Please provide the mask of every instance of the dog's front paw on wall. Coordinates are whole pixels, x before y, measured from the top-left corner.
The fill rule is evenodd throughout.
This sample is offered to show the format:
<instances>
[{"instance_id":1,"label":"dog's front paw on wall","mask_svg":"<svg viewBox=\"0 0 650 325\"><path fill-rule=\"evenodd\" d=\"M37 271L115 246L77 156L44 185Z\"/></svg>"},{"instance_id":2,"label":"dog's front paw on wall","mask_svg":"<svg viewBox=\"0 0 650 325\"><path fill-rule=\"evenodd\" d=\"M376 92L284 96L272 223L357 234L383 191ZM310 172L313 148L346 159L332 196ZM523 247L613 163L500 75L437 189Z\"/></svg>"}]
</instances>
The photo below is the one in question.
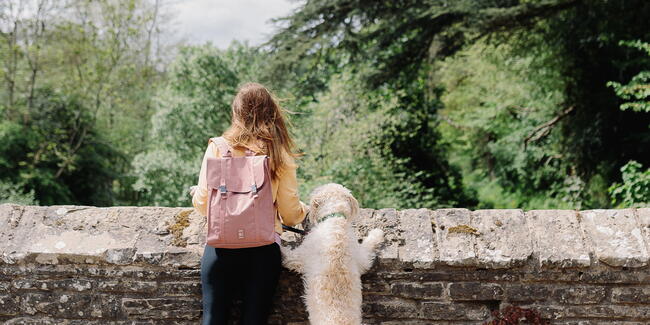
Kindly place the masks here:
<instances>
[{"instance_id":1,"label":"dog's front paw on wall","mask_svg":"<svg viewBox=\"0 0 650 325\"><path fill-rule=\"evenodd\" d=\"M384 232L382 229L376 228L369 232L366 240L367 240L368 244L375 248L384 240Z\"/></svg>"}]
</instances>

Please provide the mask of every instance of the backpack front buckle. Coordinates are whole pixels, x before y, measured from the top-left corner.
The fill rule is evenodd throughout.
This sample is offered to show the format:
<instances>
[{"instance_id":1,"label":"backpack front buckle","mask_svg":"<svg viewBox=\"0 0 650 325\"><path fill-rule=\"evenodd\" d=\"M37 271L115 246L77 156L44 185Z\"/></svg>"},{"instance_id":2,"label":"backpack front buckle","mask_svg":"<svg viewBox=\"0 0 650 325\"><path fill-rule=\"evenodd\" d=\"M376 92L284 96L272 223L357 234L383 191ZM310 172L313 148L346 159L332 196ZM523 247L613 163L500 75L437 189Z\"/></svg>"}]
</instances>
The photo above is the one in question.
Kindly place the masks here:
<instances>
[{"instance_id":1,"label":"backpack front buckle","mask_svg":"<svg viewBox=\"0 0 650 325\"><path fill-rule=\"evenodd\" d=\"M220 185L219 188L220 193L221 191L222 197L223 198L227 197L226 196L226 194L227 190L225 185Z\"/></svg>"}]
</instances>

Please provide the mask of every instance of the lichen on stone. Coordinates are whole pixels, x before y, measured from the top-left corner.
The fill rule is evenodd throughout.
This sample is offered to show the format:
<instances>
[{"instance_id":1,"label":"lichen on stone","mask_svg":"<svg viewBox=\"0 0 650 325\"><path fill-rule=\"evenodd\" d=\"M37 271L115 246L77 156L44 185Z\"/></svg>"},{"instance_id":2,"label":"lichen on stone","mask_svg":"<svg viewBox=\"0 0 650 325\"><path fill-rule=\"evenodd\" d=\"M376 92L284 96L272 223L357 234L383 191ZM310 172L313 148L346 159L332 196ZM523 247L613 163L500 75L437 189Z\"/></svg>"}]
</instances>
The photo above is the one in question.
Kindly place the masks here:
<instances>
[{"instance_id":1,"label":"lichen on stone","mask_svg":"<svg viewBox=\"0 0 650 325\"><path fill-rule=\"evenodd\" d=\"M188 227L190 223L189 220L189 216L193 210L185 210L180 212L174 216L174 223L166 228L171 232L173 238L171 244L175 246L183 247L187 247L187 240L182 237L184 229Z\"/></svg>"},{"instance_id":2,"label":"lichen on stone","mask_svg":"<svg viewBox=\"0 0 650 325\"><path fill-rule=\"evenodd\" d=\"M467 225L461 224L463 225L459 225L452 227L448 228L448 233L466 233L476 235L480 235L480 234L477 229Z\"/></svg>"}]
</instances>

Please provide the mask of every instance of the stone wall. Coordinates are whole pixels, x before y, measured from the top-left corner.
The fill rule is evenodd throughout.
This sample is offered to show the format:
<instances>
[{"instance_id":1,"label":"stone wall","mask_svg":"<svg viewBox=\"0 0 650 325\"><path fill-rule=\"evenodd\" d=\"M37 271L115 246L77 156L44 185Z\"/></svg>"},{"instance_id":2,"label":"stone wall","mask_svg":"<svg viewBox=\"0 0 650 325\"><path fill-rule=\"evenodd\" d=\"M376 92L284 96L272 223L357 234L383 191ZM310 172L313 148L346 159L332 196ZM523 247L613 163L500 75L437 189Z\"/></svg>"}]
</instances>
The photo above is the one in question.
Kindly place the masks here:
<instances>
[{"instance_id":1,"label":"stone wall","mask_svg":"<svg viewBox=\"0 0 650 325\"><path fill-rule=\"evenodd\" d=\"M361 236L374 226L386 230L386 240L372 269L363 277L364 291L363 313L366 324L481 324L491 319L491 311L514 305L532 309L554 324L650 324L650 274L648 265L650 244L650 209L572 211L568 210L492 210L470 211L465 209L405 210L365 210L357 229ZM0 322L7 324L198 324L201 316L201 292L198 267L203 247L204 221L191 208L52 206L41 207L0 204ZM299 276L284 270L271 324L306 324L306 314L301 300L302 288ZM297 235L284 233L285 244L295 244Z\"/></svg>"}]
</instances>

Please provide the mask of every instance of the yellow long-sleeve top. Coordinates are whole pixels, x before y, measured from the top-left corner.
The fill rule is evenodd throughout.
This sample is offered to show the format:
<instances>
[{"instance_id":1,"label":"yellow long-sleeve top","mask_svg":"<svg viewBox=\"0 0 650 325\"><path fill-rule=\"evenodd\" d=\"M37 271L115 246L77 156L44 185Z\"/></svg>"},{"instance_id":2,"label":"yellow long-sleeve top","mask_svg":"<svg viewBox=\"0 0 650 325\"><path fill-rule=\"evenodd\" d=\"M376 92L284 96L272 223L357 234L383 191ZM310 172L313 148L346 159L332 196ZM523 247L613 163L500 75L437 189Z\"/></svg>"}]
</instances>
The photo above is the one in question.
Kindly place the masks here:
<instances>
[{"instance_id":1,"label":"yellow long-sleeve top","mask_svg":"<svg viewBox=\"0 0 650 325\"><path fill-rule=\"evenodd\" d=\"M307 206L299 200L296 170L297 167L292 157L288 156L289 160L287 166L281 170L276 178L271 180L272 190L272 194L274 202L275 224L275 231L280 234L283 232L282 225L293 226L303 221L307 211ZM203 158L198 180L198 185L192 199L193 206L202 216L207 216L207 195L208 197L206 169L208 157L220 157L219 147L210 140ZM232 156L245 156L245 148L232 147Z\"/></svg>"}]
</instances>

